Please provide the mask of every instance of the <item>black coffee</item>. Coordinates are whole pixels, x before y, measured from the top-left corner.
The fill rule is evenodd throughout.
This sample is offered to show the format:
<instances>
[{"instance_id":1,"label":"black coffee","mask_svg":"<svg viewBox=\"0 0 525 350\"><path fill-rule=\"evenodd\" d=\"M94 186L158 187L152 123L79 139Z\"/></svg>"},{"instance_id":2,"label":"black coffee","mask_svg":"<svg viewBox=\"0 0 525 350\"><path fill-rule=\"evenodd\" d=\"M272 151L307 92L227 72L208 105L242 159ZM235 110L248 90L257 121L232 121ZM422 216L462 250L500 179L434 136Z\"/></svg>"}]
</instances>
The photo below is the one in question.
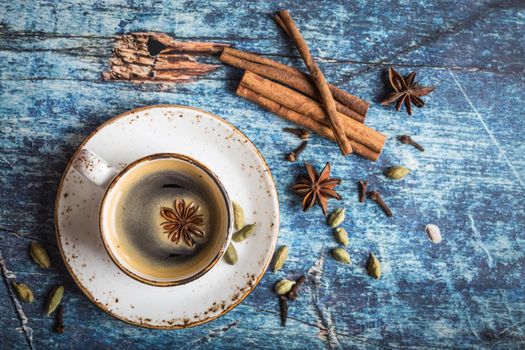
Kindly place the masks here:
<instances>
[{"instance_id":1,"label":"black coffee","mask_svg":"<svg viewBox=\"0 0 525 350\"><path fill-rule=\"evenodd\" d=\"M140 164L123 175L117 182L105 201L104 214L111 216L105 226L108 230L113 253L129 271L147 279L164 280L183 279L204 268L217 254L224 242L227 232L227 208L223 197L214 181L206 172L192 164L174 159L160 159Z\"/></svg>"}]
</instances>

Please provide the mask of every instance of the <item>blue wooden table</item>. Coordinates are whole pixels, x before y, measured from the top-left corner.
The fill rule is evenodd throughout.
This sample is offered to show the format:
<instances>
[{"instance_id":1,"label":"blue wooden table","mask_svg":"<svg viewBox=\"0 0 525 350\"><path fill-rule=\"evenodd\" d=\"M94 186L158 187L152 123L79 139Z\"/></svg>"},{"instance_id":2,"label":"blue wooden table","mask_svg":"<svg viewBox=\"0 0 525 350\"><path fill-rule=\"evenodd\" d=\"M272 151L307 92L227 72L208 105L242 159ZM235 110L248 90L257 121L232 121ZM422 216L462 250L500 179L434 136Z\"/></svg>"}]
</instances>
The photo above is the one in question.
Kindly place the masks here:
<instances>
[{"instance_id":1,"label":"blue wooden table","mask_svg":"<svg viewBox=\"0 0 525 350\"><path fill-rule=\"evenodd\" d=\"M503 348L525 348L525 123L524 112L525 2L517 0L473 1L316 1L255 2L237 1L89 1L1 0L0 15L0 257L2 280L0 287L0 347L8 349L87 348L91 349L210 348ZM211 111L237 126L252 139L267 160L278 186L282 224L278 243L291 246L290 259L281 273L268 272L254 292L232 312L210 323L186 330L162 331L139 328L118 321L91 304L69 276L61 260L54 237L53 212L55 190L67 161L84 137L105 120L132 108L161 103L190 105ZM329 253L336 245L318 207L304 214L300 209L300 199L289 190L295 176L303 172L302 163L285 163L282 156L298 144L295 138L280 132L288 123L234 95L241 72L226 66L189 84L162 86L101 81L118 34L136 31L162 31L179 39L222 42L302 67L296 51L272 21L271 14L282 7L290 10L329 81L371 102L367 124L390 136L382 155L375 164L356 157L342 158L335 144L315 136L301 158L320 168L326 160L333 164L333 175L344 179L339 191L345 199L340 203L330 202L330 210L344 204L350 214L345 225L350 234L351 267L332 260ZM385 93L385 71L391 63L403 74L416 69L420 83L438 87L426 100L428 105L410 117L377 103ZM277 301L270 287L279 279L304 274L308 277L300 298L291 305L287 328L280 327ZM59 335L52 331L54 319L43 315L43 298L55 283L65 284L66 333ZM358 204L356 182L367 177L384 195L396 215L388 219L374 203ZM46 272L32 263L26 250L33 240L41 243L49 250L54 267ZM16 301L11 285L15 278L32 286L37 302L30 305ZM385 166L402 163L413 172L402 182L387 181L381 174ZM376 281L366 274L366 261L370 250L381 259L384 277ZM442 228L443 242L434 246L427 238L423 228L430 222ZM395 135L410 134L426 147L424 154L398 142Z\"/></svg>"}]
</instances>

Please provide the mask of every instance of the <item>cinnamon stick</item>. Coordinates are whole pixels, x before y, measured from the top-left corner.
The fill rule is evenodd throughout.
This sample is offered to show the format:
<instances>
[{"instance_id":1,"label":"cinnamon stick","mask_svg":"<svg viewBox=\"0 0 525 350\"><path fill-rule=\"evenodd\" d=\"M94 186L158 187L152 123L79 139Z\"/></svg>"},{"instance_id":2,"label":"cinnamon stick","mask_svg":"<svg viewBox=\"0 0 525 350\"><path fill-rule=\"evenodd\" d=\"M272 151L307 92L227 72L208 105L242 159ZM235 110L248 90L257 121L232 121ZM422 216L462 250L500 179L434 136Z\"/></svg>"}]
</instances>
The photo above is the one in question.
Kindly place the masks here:
<instances>
[{"instance_id":1,"label":"cinnamon stick","mask_svg":"<svg viewBox=\"0 0 525 350\"><path fill-rule=\"evenodd\" d=\"M290 36L290 34L288 30L286 25L284 23L281 18L277 13L274 17L274 19L277 25L284 31L287 36Z\"/></svg>"},{"instance_id":2,"label":"cinnamon stick","mask_svg":"<svg viewBox=\"0 0 525 350\"><path fill-rule=\"evenodd\" d=\"M287 31L301 55L306 66L311 75L311 77L318 89L327 115L330 121L330 125L334 133L336 140L343 155L346 155L352 152L352 148L344 132L341 120L340 114L337 113L336 106L332 94L322 72L312 57L307 44L301 35L292 18L287 10L282 10L278 14L287 30Z\"/></svg>"},{"instance_id":3,"label":"cinnamon stick","mask_svg":"<svg viewBox=\"0 0 525 350\"><path fill-rule=\"evenodd\" d=\"M326 114L321 105L308 97L292 89L259 76L247 70L241 79L240 84L265 97L298 113L312 118L326 126L330 126L330 121L326 118ZM380 153L386 139L384 135L350 118L344 118L342 114L338 114L342 121L341 126L343 133L350 139L362 144L375 152Z\"/></svg>"},{"instance_id":4,"label":"cinnamon stick","mask_svg":"<svg viewBox=\"0 0 525 350\"><path fill-rule=\"evenodd\" d=\"M295 68L268 58L263 57L254 53L239 50L229 47L225 47L222 52L245 60L261 64L263 65L277 68L290 74L301 75L308 76L298 69Z\"/></svg>"},{"instance_id":5,"label":"cinnamon stick","mask_svg":"<svg viewBox=\"0 0 525 350\"><path fill-rule=\"evenodd\" d=\"M289 70L291 67L278 63L278 65L268 65L263 63L254 62L259 59L268 60L253 54L244 52L229 48L225 48L219 58L222 62L241 69L250 71L293 88L314 99L320 100L319 93L307 75L294 69ZM365 116L350 108L336 100L336 110L360 122L364 122ZM349 95L345 92L341 93L338 89L334 89L340 98L347 102L351 101L349 97L344 95ZM350 95L352 97L359 101L366 104L364 101ZM360 102L351 102L350 105L360 104ZM361 106L357 107L362 110Z\"/></svg>"},{"instance_id":6,"label":"cinnamon stick","mask_svg":"<svg viewBox=\"0 0 525 350\"><path fill-rule=\"evenodd\" d=\"M252 90L242 85L239 85L236 92L238 96L240 96L254 103L284 119L306 128L317 134L333 141L336 141L332 129L316 120L307 116L296 112L272 100L258 94ZM376 161L381 153L375 152L363 145L350 139L349 140L351 145L355 154L356 154L372 161Z\"/></svg>"},{"instance_id":7,"label":"cinnamon stick","mask_svg":"<svg viewBox=\"0 0 525 350\"><path fill-rule=\"evenodd\" d=\"M310 85L317 95L317 93L309 75L296 68L281 63L268 58L262 57L254 53L242 51L228 47L225 47L222 52L239 58L243 60L277 68L288 74L294 74L301 78ZM335 98L343 105L354 111L365 119L369 107L369 103L329 83L330 90Z\"/></svg>"}]
</instances>

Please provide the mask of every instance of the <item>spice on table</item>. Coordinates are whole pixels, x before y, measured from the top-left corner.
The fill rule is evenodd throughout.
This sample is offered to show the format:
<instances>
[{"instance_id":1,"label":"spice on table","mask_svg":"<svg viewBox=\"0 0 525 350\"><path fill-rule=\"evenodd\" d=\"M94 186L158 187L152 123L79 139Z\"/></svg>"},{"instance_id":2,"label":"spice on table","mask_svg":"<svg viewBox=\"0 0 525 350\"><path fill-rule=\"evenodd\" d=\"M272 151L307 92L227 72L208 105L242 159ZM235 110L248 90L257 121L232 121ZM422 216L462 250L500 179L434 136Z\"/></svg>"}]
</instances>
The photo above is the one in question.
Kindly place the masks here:
<instances>
[{"instance_id":1,"label":"spice on table","mask_svg":"<svg viewBox=\"0 0 525 350\"><path fill-rule=\"evenodd\" d=\"M307 130L300 128L295 128L285 127L284 129L283 127L283 131L293 134L297 136L301 139L304 140L308 140L309 138L309 133Z\"/></svg>"},{"instance_id":2,"label":"spice on table","mask_svg":"<svg viewBox=\"0 0 525 350\"><path fill-rule=\"evenodd\" d=\"M234 201L232 201L233 212L234 216L234 227L236 230L240 230L244 225L244 212L242 206Z\"/></svg>"},{"instance_id":3,"label":"spice on table","mask_svg":"<svg viewBox=\"0 0 525 350\"><path fill-rule=\"evenodd\" d=\"M236 92L240 96L245 98L257 104L275 114L300 126L308 129L324 137L337 142L338 138L332 129L332 125L323 108L324 104L318 90L311 77L297 69L255 54L225 47L220 57L221 62L246 70ZM370 104L330 84L329 91L336 100L336 112L343 125L345 134L354 153L373 161L378 159L386 140L386 136L362 124ZM286 20L281 20L284 28L293 23L290 16L290 23L285 24ZM281 18L281 14L277 18Z\"/></svg>"},{"instance_id":4,"label":"spice on table","mask_svg":"<svg viewBox=\"0 0 525 350\"><path fill-rule=\"evenodd\" d=\"M63 317L64 313L64 309L63 305L59 305L56 317L56 323L54 328L55 332L60 334L64 333L65 328L64 325Z\"/></svg>"},{"instance_id":5,"label":"spice on table","mask_svg":"<svg viewBox=\"0 0 525 350\"><path fill-rule=\"evenodd\" d=\"M439 244L442 240L442 236L440 230L440 229L437 225L433 224L430 224L426 225L425 230L429 239L430 240L435 244Z\"/></svg>"},{"instance_id":6,"label":"spice on table","mask_svg":"<svg viewBox=\"0 0 525 350\"><path fill-rule=\"evenodd\" d=\"M236 250L233 244L231 243L230 243L225 252L224 256L224 260L227 264L231 265L235 265L237 263L238 259L238 255Z\"/></svg>"},{"instance_id":7,"label":"spice on table","mask_svg":"<svg viewBox=\"0 0 525 350\"><path fill-rule=\"evenodd\" d=\"M30 303L34 302L34 296L32 291L26 284L13 282L13 286L19 299L25 302Z\"/></svg>"},{"instance_id":8,"label":"spice on table","mask_svg":"<svg viewBox=\"0 0 525 350\"><path fill-rule=\"evenodd\" d=\"M413 140L410 135L400 135L399 137L399 141L404 144L408 144L411 145L417 149L422 152L424 152L424 148L418 143Z\"/></svg>"},{"instance_id":9,"label":"spice on table","mask_svg":"<svg viewBox=\"0 0 525 350\"><path fill-rule=\"evenodd\" d=\"M312 207L316 202L321 208L324 215L326 216L327 212L327 206L328 198L334 198L341 201L342 197L333 189L342 182L337 178L330 178L331 165L328 161L319 176L311 164L305 163L305 165L307 172L307 176L301 175L293 188L294 192L303 196L302 206L304 211L306 211Z\"/></svg>"},{"instance_id":10,"label":"spice on table","mask_svg":"<svg viewBox=\"0 0 525 350\"><path fill-rule=\"evenodd\" d=\"M29 250L32 260L39 266L43 268L48 268L51 266L51 262L48 254L44 247L40 244L36 242L32 242L30 245L30 250Z\"/></svg>"},{"instance_id":11,"label":"spice on table","mask_svg":"<svg viewBox=\"0 0 525 350\"><path fill-rule=\"evenodd\" d=\"M280 270L282 268L288 257L289 248L285 245L279 247L276 251L274 256L273 271L276 272Z\"/></svg>"},{"instance_id":12,"label":"spice on table","mask_svg":"<svg viewBox=\"0 0 525 350\"><path fill-rule=\"evenodd\" d=\"M380 262L373 253L370 253L367 269L369 275L378 280L381 276L381 266Z\"/></svg>"},{"instance_id":13,"label":"spice on table","mask_svg":"<svg viewBox=\"0 0 525 350\"><path fill-rule=\"evenodd\" d=\"M287 298L283 295L279 295L278 298L279 298L280 314L281 322L281 326L286 326L286 323L288 315L288 302Z\"/></svg>"},{"instance_id":14,"label":"spice on table","mask_svg":"<svg viewBox=\"0 0 525 350\"><path fill-rule=\"evenodd\" d=\"M409 172L410 174L410 169L407 168L402 166L392 166L385 170L384 175L389 178L395 180L400 180L404 178Z\"/></svg>"},{"instance_id":15,"label":"spice on table","mask_svg":"<svg viewBox=\"0 0 525 350\"><path fill-rule=\"evenodd\" d=\"M64 291L64 287L60 285L53 287L53 289L49 295L47 304L46 309L47 316L49 316L59 305L62 299Z\"/></svg>"},{"instance_id":16,"label":"spice on table","mask_svg":"<svg viewBox=\"0 0 525 350\"><path fill-rule=\"evenodd\" d=\"M285 327L288 314L288 300L294 301L297 298L299 289L305 280L305 275L299 277L296 281L292 281L285 279L279 281L275 284L274 289L278 295L280 308L281 325Z\"/></svg>"},{"instance_id":17,"label":"spice on table","mask_svg":"<svg viewBox=\"0 0 525 350\"><path fill-rule=\"evenodd\" d=\"M285 119L293 122L331 140L336 140L335 134L331 128L322 105L294 90L257 75L247 70L241 80L237 92L238 95L258 104L264 108ZM363 157L373 161L377 160L386 140L386 136L371 128L359 122L340 114L343 118L342 122L343 124L345 133L352 146L352 149L356 148L355 153Z\"/></svg>"},{"instance_id":18,"label":"spice on table","mask_svg":"<svg viewBox=\"0 0 525 350\"><path fill-rule=\"evenodd\" d=\"M332 255L336 260L345 264L351 264L351 260L349 255L347 251L342 248L336 248L331 251Z\"/></svg>"},{"instance_id":19,"label":"spice on table","mask_svg":"<svg viewBox=\"0 0 525 350\"><path fill-rule=\"evenodd\" d=\"M243 77L236 91L237 95L243 97L252 102L255 103L282 118L309 129L317 134L335 142L335 137L324 116L321 106L314 101L307 98L304 100L301 94L293 90L289 89L267 80L253 81L254 73L246 72ZM384 145L386 138L381 134L365 126L358 128L348 122L346 126L346 132L349 139L356 154L372 161L376 161L379 157L381 149ZM371 142L374 143L374 147L369 146ZM372 139L369 137L377 137L377 139Z\"/></svg>"},{"instance_id":20,"label":"spice on table","mask_svg":"<svg viewBox=\"0 0 525 350\"><path fill-rule=\"evenodd\" d=\"M304 282L305 280L305 276L303 275L304 276L300 276L295 282L291 289L286 295L286 297L290 300L294 300L297 298L299 290L301 286Z\"/></svg>"},{"instance_id":21,"label":"spice on table","mask_svg":"<svg viewBox=\"0 0 525 350\"><path fill-rule=\"evenodd\" d=\"M316 87L313 83L309 75L302 72L301 70L253 53L226 47L222 52L219 58L223 63L233 66L237 68L252 72L260 76L277 82L287 86L316 101L320 101L320 96ZM338 112L361 123L364 122L369 107L369 103L329 83L329 87L336 102L336 107Z\"/></svg>"},{"instance_id":22,"label":"spice on table","mask_svg":"<svg viewBox=\"0 0 525 350\"><path fill-rule=\"evenodd\" d=\"M366 199L366 194L368 183L368 181L366 180L359 180L359 202L364 203Z\"/></svg>"},{"instance_id":23,"label":"spice on table","mask_svg":"<svg viewBox=\"0 0 525 350\"><path fill-rule=\"evenodd\" d=\"M381 195L378 191L370 191L372 192L367 192L368 197L379 205L380 207L388 217L392 217L393 215L392 211L391 210L384 201Z\"/></svg>"},{"instance_id":24,"label":"spice on table","mask_svg":"<svg viewBox=\"0 0 525 350\"><path fill-rule=\"evenodd\" d=\"M276 283L274 288L275 292L279 295L285 295L290 291L292 287L295 283L295 281L291 281L286 279L282 279Z\"/></svg>"},{"instance_id":25,"label":"spice on table","mask_svg":"<svg viewBox=\"0 0 525 350\"><path fill-rule=\"evenodd\" d=\"M254 224L250 224L246 225L241 229L233 234L231 239L235 242L239 242L243 241L249 237L254 231L256 226L255 222Z\"/></svg>"},{"instance_id":26,"label":"spice on table","mask_svg":"<svg viewBox=\"0 0 525 350\"><path fill-rule=\"evenodd\" d=\"M343 155L352 153L352 147L345 134L342 122L343 117L337 113L336 105L333 96L322 72L315 61L312 57L307 44L300 33L293 20L290 14L287 10L282 10L277 13L276 17L279 17L280 21L285 28L287 33L294 43L311 75L312 80L317 88L328 119L338 145Z\"/></svg>"},{"instance_id":27,"label":"spice on table","mask_svg":"<svg viewBox=\"0 0 525 350\"><path fill-rule=\"evenodd\" d=\"M306 147L308 142L307 141L303 141L298 147L291 152L287 154L286 159L291 162L295 162L300 154Z\"/></svg>"},{"instance_id":28,"label":"spice on table","mask_svg":"<svg viewBox=\"0 0 525 350\"><path fill-rule=\"evenodd\" d=\"M344 208L338 208L329 216L328 223L330 227L334 228L338 226L344 221L346 214L346 209Z\"/></svg>"},{"instance_id":29,"label":"spice on table","mask_svg":"<svg viewBox=\"0 0 525 350\"><path fill-rule=\"evenodd\" d=\"M401 76L393 67L389 67L389 82L394 91L390 96L381 102L382 105L387 105L397 101L396 106L396 110L399 112L404 102L406 110L409 115L412 115L412 104L419 108L424 107L424 102L420 97L427 95L435 89L434 87L423 87L418 85L415 81L416 72L412 72L405 77Z\"/></svg>"},{"instance_id":30,"label":"spice on table","mask_svg":"<svg viewBox=\"0 0 525 350\"><path fill-rule=\"evenodd\" d=\"M339 227L335 229L334 235L336 240L341 244L345 246L348 246L349 242L349 237L347 232L343 227Z\"/></svg>"}]
</instances>

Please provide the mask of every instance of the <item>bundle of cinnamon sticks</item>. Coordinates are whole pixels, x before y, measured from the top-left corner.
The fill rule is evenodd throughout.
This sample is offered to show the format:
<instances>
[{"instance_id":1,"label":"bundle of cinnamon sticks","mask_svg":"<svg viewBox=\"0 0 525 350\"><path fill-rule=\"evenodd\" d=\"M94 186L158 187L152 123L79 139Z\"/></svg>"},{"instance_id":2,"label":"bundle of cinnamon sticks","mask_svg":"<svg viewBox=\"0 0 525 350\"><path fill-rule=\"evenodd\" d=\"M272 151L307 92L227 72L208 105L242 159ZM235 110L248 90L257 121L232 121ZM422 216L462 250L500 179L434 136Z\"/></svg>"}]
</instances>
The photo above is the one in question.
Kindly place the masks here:
<instances>
[{"instance_id":1,"label":"bundle of cinnamon sticks","mask_svg":"<svg viewBox=\"0 0 525 350\"><path fill-rule=\"evenodd\" d=\"M326 82L323 75L312 58L306 45L287 11L280 11L276 17L276 21L293 40L302 56L309 71L310 76L297 69L253 53L249 53L226 47L220 57L220 61L233 66L245 70L237 90L237 94L255 103L277 115L285 119L307 128L320 135L337 142L343 154L355 153L365 158L376 161L380 154L386 139L384 135L364 125L369 104L363 100Z\"/></svg>"}]
</instances>

